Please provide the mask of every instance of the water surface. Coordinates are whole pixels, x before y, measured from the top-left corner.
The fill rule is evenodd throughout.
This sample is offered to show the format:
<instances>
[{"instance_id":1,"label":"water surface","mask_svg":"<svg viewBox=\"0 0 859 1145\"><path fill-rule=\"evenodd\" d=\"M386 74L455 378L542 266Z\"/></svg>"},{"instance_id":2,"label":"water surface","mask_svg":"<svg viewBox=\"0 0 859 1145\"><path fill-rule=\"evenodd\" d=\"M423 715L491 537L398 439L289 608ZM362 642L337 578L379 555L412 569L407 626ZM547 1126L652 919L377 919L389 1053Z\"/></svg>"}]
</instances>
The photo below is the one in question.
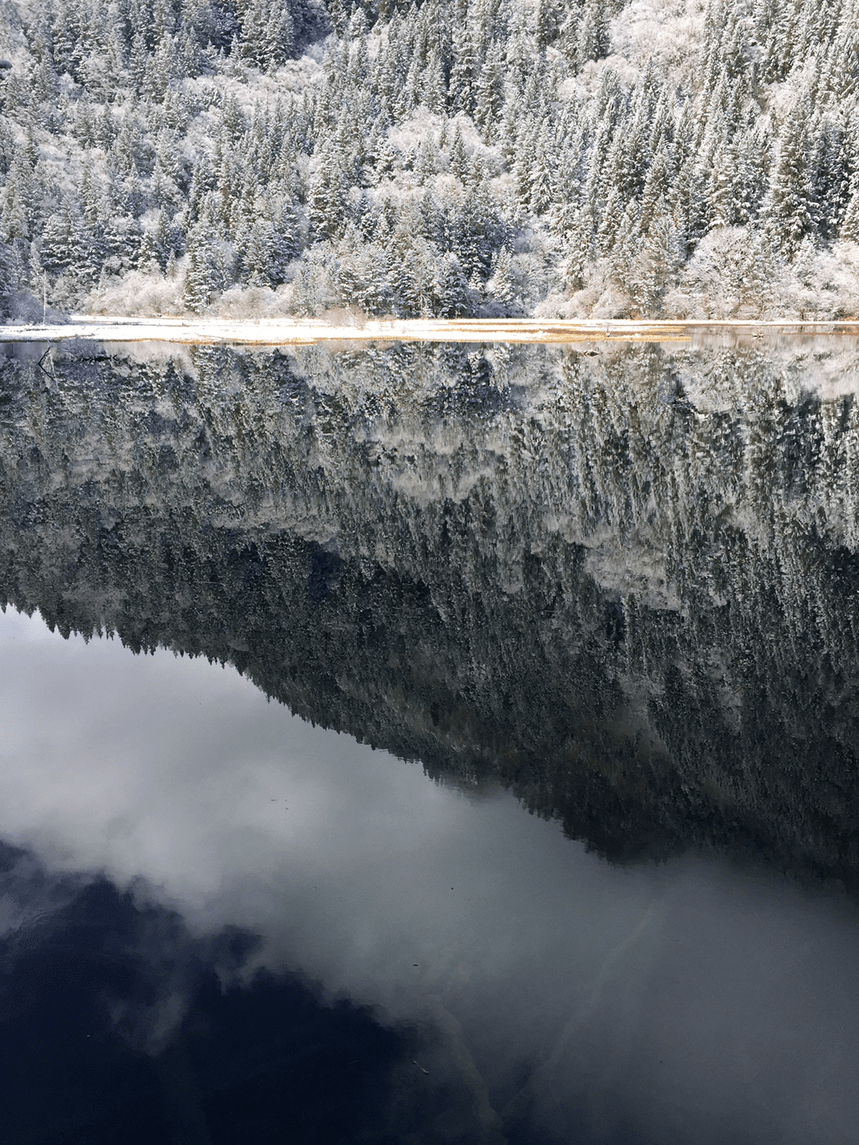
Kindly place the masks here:
<instances>
[{"instance_id":1,"label":"water surface","mask_svg":"<svg viewBox=\"0 0 859 1145\"><path fill-rule=\"evenodd\" d=\"M2 625L0 835L6 842L5 994L19 993L23 974L57 982L70 949L88 966L74 1013L18 1007L1 1036L10 1063L28 1043L27 1083L18 1086L14 1140L59 1140L72 1117L96 1140L133 1139L133 1111L147 1105L150 1140L296 1140L678 1142L851 1141L857 1112L852 1073L859 1040L856 921L857 351L843 338L832 343L503 349L406 347L284 353L142 347L108 357L91 347L58 352L49 378L23 348L4 359L0 413ZM100 1065L82 1073L77 1046L96 1041ZM117 1097L99 1123L106 1085Z\"/></svg>"}]
</instances>

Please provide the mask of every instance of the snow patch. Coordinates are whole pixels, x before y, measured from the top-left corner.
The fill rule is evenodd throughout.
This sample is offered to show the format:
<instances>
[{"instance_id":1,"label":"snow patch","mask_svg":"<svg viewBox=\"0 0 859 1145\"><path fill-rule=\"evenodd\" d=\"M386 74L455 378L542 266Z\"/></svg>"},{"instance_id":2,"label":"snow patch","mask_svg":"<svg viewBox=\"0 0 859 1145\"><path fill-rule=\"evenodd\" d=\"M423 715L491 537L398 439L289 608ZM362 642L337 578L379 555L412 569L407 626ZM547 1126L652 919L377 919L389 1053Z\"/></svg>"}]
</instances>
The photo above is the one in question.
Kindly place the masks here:
<instances>
[{"instance_id":1,"label":"snow patch","mask_svg":"<svg viewBox=\"0 0 859 1145\"><path fill-rule=\"evenodd\" d=\"M615 54L642 71L650 63L660 70L683 70L694 63L703 43L704 21L706 5L700 0L632 0L611 22L611 42Z\"/></svg>"}]
</instances>

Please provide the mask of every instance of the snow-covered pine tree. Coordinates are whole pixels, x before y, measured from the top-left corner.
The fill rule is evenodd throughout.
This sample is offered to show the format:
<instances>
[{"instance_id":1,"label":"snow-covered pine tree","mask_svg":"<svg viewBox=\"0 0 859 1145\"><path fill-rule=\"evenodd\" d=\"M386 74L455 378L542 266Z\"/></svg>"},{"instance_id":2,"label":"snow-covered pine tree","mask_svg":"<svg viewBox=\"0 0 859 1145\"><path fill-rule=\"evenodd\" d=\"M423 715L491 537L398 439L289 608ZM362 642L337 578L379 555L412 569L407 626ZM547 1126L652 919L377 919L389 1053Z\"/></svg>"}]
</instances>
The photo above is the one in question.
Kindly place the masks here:
<instances>
[{"instance_id":1,"label":"snow-covered pine tree","mask_svg":"<svg viewBox=\"0 0 859 1145\"><path fill-rule=\"evenodd\" d=\"M433 296L434 312L437 316L451 319L469 316L470 306L467 280L459 260L453 252L448 252L440 257L433 287Z\"/></svg>"},{"instance_id":2,"label":"snow-covered pine tree","mask_svg":"<svg viewBox=\"0 0 859 1145\"><path fill-rule=\"evenodd\" d=\"M75 277L84 275L88 268L90 251L89 232L78 201L67 195L55 213L51 215L44 226L41 238L41 257L45 269L56 276L69 272Z\"/></svg>"},{"instance_id":3,"label":"snow-covered pine tree","mask_svg":"<svg viewBox=\"0 0 859 1145\"><path fill-rule=\"evenodd\" d=\"M511 252L506 248L502 247L497 253L493 262L491 273L486 285L488 296L499 317L509 317L513 315L515 310L514 302L515 298L512 277Z\"/></svg>"},{"instance_id":4,"label":"snow-covered pine tree","mask_svg":"<svg viewBox=\"0 0 859 1145\"><path fill-rule=\"evenodd\" d=\"M7 317L11 310L15 290L18 284L18 273L17 262L13 249L0 240L0 318Z\"/></svg>"},{"instance_id":5,"label":"snow-covered pine tree","mask_svg":"<svg viewBox=\"0 0 859 1145\"><path fill-rule=\"evenodd\" d=\"M811 178L810 165L812 142L815 126L815 115L813 106L806 89L799 92L779 133L778 149L772 172L766 214L774 223L786 252L793 253L797 250L802 238L814 230L817 210Z\"/></svg>"}]
</instances>

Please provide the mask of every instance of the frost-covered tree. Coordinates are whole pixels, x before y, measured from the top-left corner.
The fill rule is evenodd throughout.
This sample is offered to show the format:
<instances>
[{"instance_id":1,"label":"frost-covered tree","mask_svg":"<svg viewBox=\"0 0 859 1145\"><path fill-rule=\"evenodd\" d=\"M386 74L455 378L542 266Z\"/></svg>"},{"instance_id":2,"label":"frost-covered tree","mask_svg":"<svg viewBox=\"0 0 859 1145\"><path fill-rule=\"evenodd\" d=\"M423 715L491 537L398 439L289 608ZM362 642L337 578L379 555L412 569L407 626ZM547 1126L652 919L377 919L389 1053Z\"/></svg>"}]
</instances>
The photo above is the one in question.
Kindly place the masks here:
<instances>
[{"instance_id":1,"label":"frost-covered tree","mask_svg":"<svg viewBox=\"0 0 859 1145\"><path fill-rule=\"evenodd\" d=\"M49 217L44 226L41 238L41 254L43 266L56 276L70 271L73 276L82 275L88 267L91 247L91 237L79 204L71 198L67 198L56 212Z\"/></svg>"},{"instance_id":2,"label":"frost-covered tree","mask_svg":"<svg viewBox=\"0 0 859 1145\"><path fill-rule=\"evenodd\" d=\"M446 318L455 318L467 316L470 312L470 305L468 283L458 258L451 251L441 257L433 286L437 314Z\"/></svg>"},{"instance_id":3,"label":"frost-covered tree","mask_svg":"<svg viewBox=\"0 0 859 1145\"><path fill-rule=\"evenodd\" d=\"M817 207L811 175L811 155L814 126L814 108L809 95L803 92L795 101L779 134L778 149L772 172L768 215L777 225L780 238L788 251L795 251L803 237L814 230L817 213Z\"/></svg>"},{"instance_id":4,"label":"frost-covered tree","mask_svg":"<svg viewBox=\"0 0 859 1145\"><path fill-rule=\"evenodd\" d=\"M218 293L224 289L230 280L230 260L224 248L224 244L218 233L214 218L213 201L209 199L208 208L203 218L189 231L187 247L187 263L182 298L189 309L200 312L205 309Z\"/></svg>"},{"instance_id":5,"label":"frost-covered tree","mask_svg":"<svg viewBox=\"0 0 859 1145\"><path fill-rule=\"evenodd\" d=\"M5 317L9 313L18 277L16 262L13 250L6 243L0 242L0 318Z\"/></svg>"},{"instance_id":6,"label":"frost-covered tree","mask_svg":"<svg viewBox=\"0 0 859 1145\"><path fill-rule=\"evenodd\" d=\"M487 290L490 298L498 310L499 315L504 317L513 315L515 303L515 295L512 277L511 254L506 248L502 248L498 253L493 263L491 275L487 283Z\"/></svg>"}]
</instances>

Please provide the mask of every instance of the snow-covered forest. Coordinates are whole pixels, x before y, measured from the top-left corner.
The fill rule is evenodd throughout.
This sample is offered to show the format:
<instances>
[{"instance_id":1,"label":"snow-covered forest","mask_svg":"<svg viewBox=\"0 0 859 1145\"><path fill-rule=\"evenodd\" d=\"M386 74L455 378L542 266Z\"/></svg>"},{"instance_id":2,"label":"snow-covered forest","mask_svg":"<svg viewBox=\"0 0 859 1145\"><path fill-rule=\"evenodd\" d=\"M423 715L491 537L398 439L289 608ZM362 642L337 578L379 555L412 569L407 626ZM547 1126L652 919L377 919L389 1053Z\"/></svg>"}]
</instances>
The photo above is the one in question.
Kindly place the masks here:
<instances>
[{"instance_id":1,"label":"snow-covered forest","mask_svg":"<svg viewBox=\"0 0 859 1145\"><path fill-rule=\"evenodd\" d=\"M0 53L11 65L0 70L0 307L6 316L41 317L44 303L58 311L317 315L334 311L396 316L849 317L859 313L859 2L852 0L399 0L0 0Z\"/></svg>"}]
</instances>

